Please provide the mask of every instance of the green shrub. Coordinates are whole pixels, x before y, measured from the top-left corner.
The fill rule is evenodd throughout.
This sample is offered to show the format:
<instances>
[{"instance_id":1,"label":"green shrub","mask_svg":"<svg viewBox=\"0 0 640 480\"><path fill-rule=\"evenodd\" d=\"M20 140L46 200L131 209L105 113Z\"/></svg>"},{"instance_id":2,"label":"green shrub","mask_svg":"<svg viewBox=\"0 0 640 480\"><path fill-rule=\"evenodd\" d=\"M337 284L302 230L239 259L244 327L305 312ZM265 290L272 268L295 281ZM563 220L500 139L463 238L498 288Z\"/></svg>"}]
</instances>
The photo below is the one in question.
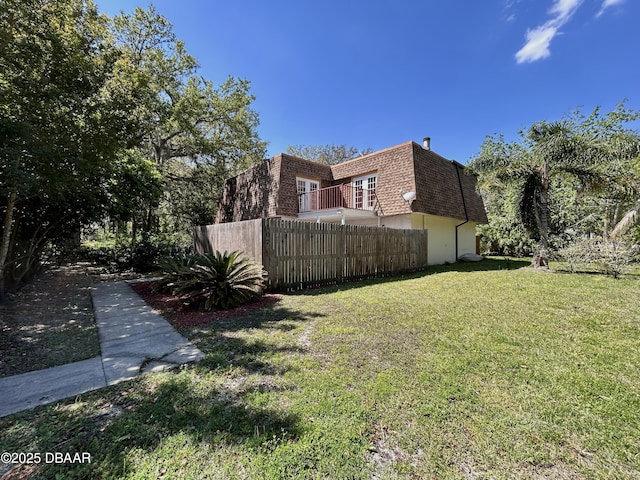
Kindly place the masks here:
<instances>
[{"instance_id":1,"label":"green shrub","mask_svg":"<svg viewBox=\"0 0 640 480\"><path fill-rule=\"evenodd\" d=\"M207 311L230 308L244 304L253 299L261 296L265 287L265 280L266 274L261 265L250 259L238 251L230 252L218 253L210 254L183 256L175 258L164 258L158 264L161 269L162 278L157 284L158 289L172 294L181 298L184 303L198 305L201 310Z\"/></svg>"},{"instance_id":2,"label":"green shrub","mask_svg":"<svg viewBox=\"0 0 640 480\"><path fill-rule=\"evenodd\" d=\"M567 263L571 272L594 269L599 272L618 278L629 271L637 256L633 247L623 242L604 242L598 239L582 238L575 241L563 249L558 251L559 258Z\"/></svg>"},{"instance_id":3,"label":"green shrub","mask_svg":"<svg viewBox=\"0 0 640 480\"><path fill-rule=\"evenodd\" d=\"M149 272L155 270L161 258L172 256L186 255L193 252L191 245L181 245L174 242L158 238L144 238L129 249L128 267L137 272Z\"/></svg>"},{"instance_id":4,"label":"green shrub","mask_svg":"<svg viewBox=\"0 0 640 480\"><path fill-rule=\"evenodd\" d=\"M106 267L108 271L123 271L129 269L130 251L130 246L122 242L114 240L99 242L84 242L76 251L77 256L94 264L102 267Z\"/></svg>"},{"instance_id":5,"label":"green shrub","mask_svg":"<svg viewBox=\"0 0 640 480\"><path fill-rule=\"evenodd\" d=\"M579 238L563 248L557 251L557 256L559 260L566 262L571 273L575 273L582 269L588 268L589 265L596 259L597 247L593 240L586 238Z\"/></svg>"},{"instance_id":6,"label":"green shrub","mask_svg":"<svg viewBox=\"0 0 640 480\"><path fill-rule=\"evenodd\" d=\"M77 251L78 256L100 266L106 267L108 271L115 272L129 271L148 272L155 270L160 259L167 256L186 255L192 251L192 247L188 245L181 245L175 242L156 237L146 237L132 245L130 239L124 238L110 240L99 242L85 242Z\"/></svg>"},{"instance_id":7,"label":"green shrub","mask_svg":"<svg viewBox=\"0 0 640 480\"><path fill-rule=\"evenodd\" d=\"M629 272L635 259L635 253L633 248L625 243L619 242L604 242L599 245L597 258L594 261L602 272L615 278L617 278Z\"/></svg>"}]
</instances>

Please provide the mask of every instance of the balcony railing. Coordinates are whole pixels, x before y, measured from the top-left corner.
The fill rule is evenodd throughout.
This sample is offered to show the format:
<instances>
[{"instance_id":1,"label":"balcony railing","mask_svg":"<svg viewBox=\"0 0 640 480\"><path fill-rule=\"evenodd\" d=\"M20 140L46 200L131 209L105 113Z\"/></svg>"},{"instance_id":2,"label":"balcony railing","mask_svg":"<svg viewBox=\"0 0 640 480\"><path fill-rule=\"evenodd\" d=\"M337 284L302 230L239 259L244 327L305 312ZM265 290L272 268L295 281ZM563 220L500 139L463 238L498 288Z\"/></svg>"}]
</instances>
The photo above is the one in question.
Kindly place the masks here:
<instances>
[{"instance_id":1,"label":"balcony railing","mask_svg":"<svg viewBox=\"0 0 640 480\"><path fill-rule=\"evenodd\" d=\"M299 213L313 212L317 211L340 208L346 208L362 210L367 210L379 212L380 206L375 191L362 188L356 188L349 184L343 184L298 194L299 206Z\"/></svg>"}]
</instances>

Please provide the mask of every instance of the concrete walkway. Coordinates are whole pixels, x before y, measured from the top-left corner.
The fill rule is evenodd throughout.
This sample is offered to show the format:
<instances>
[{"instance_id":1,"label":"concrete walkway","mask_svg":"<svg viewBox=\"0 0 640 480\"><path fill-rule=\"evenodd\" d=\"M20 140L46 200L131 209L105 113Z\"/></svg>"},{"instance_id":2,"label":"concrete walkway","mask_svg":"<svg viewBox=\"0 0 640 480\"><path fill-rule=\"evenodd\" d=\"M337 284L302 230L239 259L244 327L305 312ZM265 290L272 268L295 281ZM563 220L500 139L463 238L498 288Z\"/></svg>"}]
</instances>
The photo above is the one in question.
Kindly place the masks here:
<instances>
[{"instance_id":1,"label":"concrete walkway","mask_svg":"<svg viewBox=\"0 0 640 480\"><path fill-rule=\"evenodd\" d=\"M184 337L176 332L168 322L144 302L125 281L97 285L92 292L94 313L101 347L101 356L78 362L0 379L0 417L111 385L133 378L142 373L162 371L185 363L198 361L204 355Z\"/></svg>"}]
</instances>

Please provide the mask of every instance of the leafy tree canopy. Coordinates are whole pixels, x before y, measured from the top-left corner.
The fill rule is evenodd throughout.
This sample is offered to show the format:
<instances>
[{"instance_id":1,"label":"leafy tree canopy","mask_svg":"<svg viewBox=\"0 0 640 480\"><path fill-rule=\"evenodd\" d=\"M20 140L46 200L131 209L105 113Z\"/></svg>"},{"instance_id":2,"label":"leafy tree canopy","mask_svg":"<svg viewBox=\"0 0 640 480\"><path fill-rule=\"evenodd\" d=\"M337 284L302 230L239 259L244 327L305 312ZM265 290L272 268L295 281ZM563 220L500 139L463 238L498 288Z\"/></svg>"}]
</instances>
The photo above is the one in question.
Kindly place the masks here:
<instances>
[{"instance_id":1,"label":"leafy tree canopy","mask_svg":"<svg viewBox=\"0 0 640 480\"><path fill-rule=\"evenodd\" d=\"M267 146L257 135L258 114L249 107L254 98L250 93L248 81L230 77L222 85L217 86L197 75L198 62L187 51L183 42L176 38L170 23L152 7L146 10L137 7L131 15L123 14L114 18L113 24L117 43L148 87L146 100L138 105L136 112L140 129L136 149L156 166L161 177L164 193L159 204L149 203L140 218L134 218L146 232L165 230L189 230L193 225L214 218L217 198L226 178L262 160Z\"/></svg>"},{"instance_id":2,"label":"leafy tree canopy","mask_svg":"<svg viewBox=\"0 0 640 480\"><path fill-rule=\"evenodd\" d=\"M537 258L542 266L546 263L547 251L567 236L594 233L595 225L599 226L600 234L609 232L611 226L620 220L621 209L637 203L638 195L638 177L633 165L640 156L640 136L628 126L640 117L640 112L629 110L622 101L612 112L602 115L599 106L586 116L579 109L557 122L539 121L520 133L520 141L509 143L500 135L489 136L482 144L480 153L470 162L469 168L479 176L479 185L489 212L490 225L483 230L493 245L508 246L507 253L513 253L514 238L520 238L516 243L524 246L533 241L537 246Z\"/></svg>"},{"instance_id":3,"label":"leafy tree canopy","mask_svg":"<svg viewBox=\"0 0 640 480\"><path fill-rule=\"evenodd\" d=\"M215 199L225 178L263 158L266 144L257 137L258 114L250 108L252 100L248 81L230 78L218 87L197 75L197 62L175 36L170 23L152 8L112 18L99 14L92 0L0 0L0 241L0 298L7 284L16 284L36 270L44 247L78 232L82 226L109 218L121 224L132 220L133 240L137 231L156 233L162 228L187 231L195 223L215 215Z\"/></svg>"},{"instance_id":4,"label":"leafy tree canopy","mask_svg":"<svg viewBox=\"0 0 640 480\"><path fill-rule=\"evenodd\" d=\"M0 185L3 221L0 242L0 295L4 292L5 280L15 282L32 271L47 241L69 235L69 231L104 214L109 208L108 181L113 173L113 157L133 136L138 127L130 112L138 100L132 82L121 75L125 67L118 52L110 40L107 19L98 13L93 2L81 0L56 1L50 0L3 0L0 15Z\"/></svg>"},{"instance_id":5,"label":"leafy tree canopy","mask_svg":"<svg viewBox=\"0 0 640 480\"><path fill-rule=\"evenodd\" d=\"M286 153L305 159L328 165L334 165L374 152L369 148L361 150L351 146L343 145L325 145L315 146L293 145L286 148Z\"/></svg>"}]
</instances>

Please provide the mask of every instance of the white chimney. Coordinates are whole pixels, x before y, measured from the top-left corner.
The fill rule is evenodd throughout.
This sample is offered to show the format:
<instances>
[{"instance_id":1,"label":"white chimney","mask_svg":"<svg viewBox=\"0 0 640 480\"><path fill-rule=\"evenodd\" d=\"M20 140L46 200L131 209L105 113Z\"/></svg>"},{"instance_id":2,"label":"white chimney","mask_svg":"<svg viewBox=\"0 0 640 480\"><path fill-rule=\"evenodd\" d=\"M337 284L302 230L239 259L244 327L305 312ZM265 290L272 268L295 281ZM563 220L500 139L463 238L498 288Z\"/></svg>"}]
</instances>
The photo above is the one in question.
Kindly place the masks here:
<instances>
[{"instance_id":1,"label":"white chimney","mask_svg":"<svg viewBox=\"0 0 640 480\"><path fill-rule=\"evenodd\" d=\"M431 138L429 137L424 137L423 142L423 148L426 150L430 150Z\"/></svg>"}]
</instances>

